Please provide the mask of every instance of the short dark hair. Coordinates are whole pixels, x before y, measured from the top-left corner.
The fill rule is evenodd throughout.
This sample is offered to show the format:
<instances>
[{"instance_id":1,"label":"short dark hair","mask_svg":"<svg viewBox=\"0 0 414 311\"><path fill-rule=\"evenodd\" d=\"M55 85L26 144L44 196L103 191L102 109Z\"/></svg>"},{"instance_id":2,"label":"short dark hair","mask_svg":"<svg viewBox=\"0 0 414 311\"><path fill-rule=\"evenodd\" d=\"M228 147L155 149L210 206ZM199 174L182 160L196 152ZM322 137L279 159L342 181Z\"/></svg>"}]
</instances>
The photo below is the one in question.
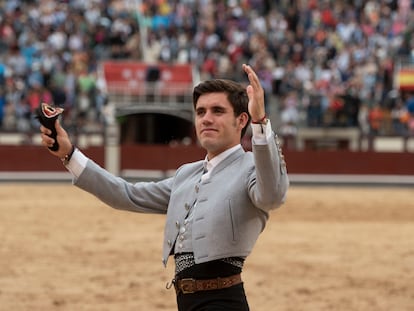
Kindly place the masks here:
<instances>
[{"instance_id":1,"label":"short dark hair","mask_svg":"<svg viewBox=\"0 0 414 311\"><path fill-rule=\"evenodd\" d=\"M251 119L250 115L248 111L248 104L249 100L247 95L246 88L239 83L235 82L231 80L223 79L215 79L211 80L208 80L200 83L194 88L193 93L193 106L196 110L196 105L198 100L200 96L204 94L215 93L227 93L227 98L233 108L235 117L236 117L245 112L248 116L248 121L243 129L242 128L241 137L243 137L246 131Z\"/></svg>"}]
</instances>

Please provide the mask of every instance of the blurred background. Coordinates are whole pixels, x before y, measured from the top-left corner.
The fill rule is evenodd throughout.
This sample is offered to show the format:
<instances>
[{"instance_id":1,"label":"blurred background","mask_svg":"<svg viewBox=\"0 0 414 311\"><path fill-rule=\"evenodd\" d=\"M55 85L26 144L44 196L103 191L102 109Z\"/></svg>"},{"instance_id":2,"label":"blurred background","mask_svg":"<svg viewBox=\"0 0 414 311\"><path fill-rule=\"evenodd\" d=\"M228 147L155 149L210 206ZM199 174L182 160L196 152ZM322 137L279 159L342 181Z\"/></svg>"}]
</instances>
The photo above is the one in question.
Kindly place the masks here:
<instances>
[{"instance_id":1,"label":"blurred background","mask_svg":"<svg viewBox=\"0 0 414 311\"><path fill-rule=\"evenodd\" d=\"M329 182L342 175L361 181L365 178L375 181L379 176L402 182L410 182L414 172L414 87L414 0L353 1L215 0L90 1L10 0L0 2L0 158L0 177L4 179L29 178L31 172L48 174L48 178L66 178L64 168L50 157L39 144L39 124L32 114L41 101L65 108L61 121L77 145L86 153L112 172L129 178L166 176L184 162L198 159L204 156L195 139L192 110L192 88L200 81L213 78L226 78L248 83L240 65L248 62L258 73L266 94L266 110L275 130L281 138L289 170L295 181L315 180L315 176L328 176ZM250 149L249 133L243 141L244 148Z\"/></svg>"}]
</instances>

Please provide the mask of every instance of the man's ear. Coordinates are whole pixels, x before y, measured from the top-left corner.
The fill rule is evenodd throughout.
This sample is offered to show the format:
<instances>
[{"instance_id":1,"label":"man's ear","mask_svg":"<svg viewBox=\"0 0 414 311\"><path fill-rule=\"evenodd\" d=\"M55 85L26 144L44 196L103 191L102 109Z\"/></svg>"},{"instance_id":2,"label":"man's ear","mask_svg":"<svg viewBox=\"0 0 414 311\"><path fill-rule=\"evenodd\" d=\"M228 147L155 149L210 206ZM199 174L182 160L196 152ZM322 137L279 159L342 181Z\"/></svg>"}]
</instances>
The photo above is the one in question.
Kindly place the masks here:
<instances>
[{"instance_id":1,"label":"man's ear","mask_svg":"<svg viewBox=\"0 0 414 311\"><path fill-rule=\"evenodd\" d=\"M244 113L241 113L238 117L240 124L241 129L243 129L247 124L249 120L249 117L247 113L246 112L242 112Z\"/></svg>"}]
</instances>

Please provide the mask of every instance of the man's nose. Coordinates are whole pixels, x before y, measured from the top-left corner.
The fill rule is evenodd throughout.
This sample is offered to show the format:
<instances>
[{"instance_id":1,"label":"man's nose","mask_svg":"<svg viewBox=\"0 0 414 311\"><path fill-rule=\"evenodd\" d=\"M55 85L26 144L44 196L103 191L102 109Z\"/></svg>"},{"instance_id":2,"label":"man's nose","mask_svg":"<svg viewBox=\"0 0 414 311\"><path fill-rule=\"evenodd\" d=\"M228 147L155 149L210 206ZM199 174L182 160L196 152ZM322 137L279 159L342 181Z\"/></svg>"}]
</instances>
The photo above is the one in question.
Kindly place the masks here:
<instances>
[{"instance_id":1,"label":"man's nose","mask_svg":"<svg viewBox=\"0 0 414 311\"><path fill-rule=\"evenodd\" d=\"M213 113L207 112L203 115L202 122L205 123L211 123L212 121L212 114Z\"/></svg>"}]
</instances>

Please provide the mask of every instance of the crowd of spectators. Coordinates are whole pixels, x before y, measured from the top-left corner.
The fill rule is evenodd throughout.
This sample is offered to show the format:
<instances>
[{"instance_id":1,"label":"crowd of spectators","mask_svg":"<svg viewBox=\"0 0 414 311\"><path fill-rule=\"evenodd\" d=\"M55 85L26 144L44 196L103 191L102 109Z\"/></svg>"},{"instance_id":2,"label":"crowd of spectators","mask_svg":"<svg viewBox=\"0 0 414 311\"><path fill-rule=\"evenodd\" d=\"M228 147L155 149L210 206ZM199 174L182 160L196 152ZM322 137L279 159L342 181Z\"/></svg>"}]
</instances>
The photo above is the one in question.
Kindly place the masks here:
<instances>
[{"instance_id":1,"label":"crowd of spectators","mask_svg":"<svg viewBox=\"0 0 414 311\"><path fill-rule=\"evenodd\" d=\"M414 57L413 22L413 0L351 0L347 1L309 0L290 1L284 0L156 0L143 1L103 0L9 0L0 2L0 130L30 132L39 126L32 113L40 102L48 102L65 108L64 121L67 127L82 131L87 129L100 130L105 123L107 99L104 86L97 73L99 62L108 59L127 59L145 62L191 63L199 70L201 79L216 78L228 78L243 81L241 63L250 63L258 73L265 89L268 111L276 111L280 119L280 131L293 135L298 126L321 127L360 127L362 134L382 134L405 135L410 132L414 133L414 97L394 89L394 70L401 60L411 62Z\"/></svg>"}]
</instances>

